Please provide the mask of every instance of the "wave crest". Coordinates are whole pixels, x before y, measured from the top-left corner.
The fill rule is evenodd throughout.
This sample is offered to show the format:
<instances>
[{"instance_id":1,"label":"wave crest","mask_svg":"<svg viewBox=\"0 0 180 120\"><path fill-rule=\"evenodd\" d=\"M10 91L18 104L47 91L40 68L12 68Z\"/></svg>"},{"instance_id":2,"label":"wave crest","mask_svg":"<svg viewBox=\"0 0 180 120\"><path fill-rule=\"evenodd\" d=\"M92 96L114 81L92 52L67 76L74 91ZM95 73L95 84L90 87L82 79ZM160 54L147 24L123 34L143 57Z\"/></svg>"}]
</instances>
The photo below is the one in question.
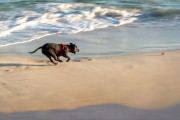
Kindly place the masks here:
<instances>
[{"instance_id":1,"label":"wave crest","mask_svg":"<svg viewBox=\"0 0 180 120\"><path fill-rule=\"evenodd\" d=\"M96 29L103 28L111 26L117 26L125 24L131 23L136 20L138 15L139 15L137 11L132 11L122 10L115 8L109 7L111 8L104 8L101 6L96 5L92 4L87 4L79 3L73 4L63 3L52 3L48 4L40 4L31 10L19 12L15 11L10 11L9 13L5 13L1 12L0 15L4 17L0 18L0 26L2 23L3 27L0 28L0 46L3 46L16 43L17 42L25 42L33 40L40 37L56 33L65 33L67 34L80 32L93 30ZM2 18L9 18L5 20Z\"/></svg>"}]
</instances>

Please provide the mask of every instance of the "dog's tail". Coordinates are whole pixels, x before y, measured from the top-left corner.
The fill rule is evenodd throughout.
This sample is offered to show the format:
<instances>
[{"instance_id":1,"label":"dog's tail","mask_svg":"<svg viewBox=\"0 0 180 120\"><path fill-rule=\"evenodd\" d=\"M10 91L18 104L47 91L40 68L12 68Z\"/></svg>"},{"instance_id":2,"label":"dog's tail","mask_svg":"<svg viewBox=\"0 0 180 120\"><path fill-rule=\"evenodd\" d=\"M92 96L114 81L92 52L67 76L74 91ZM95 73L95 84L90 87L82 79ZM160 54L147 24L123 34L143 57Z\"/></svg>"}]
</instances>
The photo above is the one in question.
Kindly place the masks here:
<instances>
[{"instance_id":1,"label":"dog's tail","mask_svg":"<svg viewBox=\"0 0 180 120\"><path fill-rule=\"evenodd\" d=\"M38 50L42 48L42 46L40 47L35 50L31 52L27 52L31 54L32 54L36 52Z\"/></svg>"}]
</instances>

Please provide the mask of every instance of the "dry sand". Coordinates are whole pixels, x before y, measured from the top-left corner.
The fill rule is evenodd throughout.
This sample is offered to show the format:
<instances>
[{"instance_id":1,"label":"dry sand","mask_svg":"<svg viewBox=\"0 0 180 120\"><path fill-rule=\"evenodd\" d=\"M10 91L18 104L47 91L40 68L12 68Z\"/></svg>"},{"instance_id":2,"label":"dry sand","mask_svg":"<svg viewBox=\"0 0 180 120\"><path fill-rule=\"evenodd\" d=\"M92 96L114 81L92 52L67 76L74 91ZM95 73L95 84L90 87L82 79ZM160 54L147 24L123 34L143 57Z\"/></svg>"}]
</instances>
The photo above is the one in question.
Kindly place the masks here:
<instances>
[{"instance_id":1,"label":"dry sand","mask_svg":"<svg viewBox=\"0 0 180 120\"><path fill-rule=\"evenodd\" d=\"M180 100L180 51L169 51L163 56L159 53L148 53L137 55L132 55L110 58L88 59L72 61L68 63L64 62L55 66L48 62L44 61L30 59L10 56L0 56L0 112L14 112L39 111L57 109L73 109L85 106L104 104L117 104L130 107L144 109L160 109L173 106L179 104Z\"/></svg>"}]
</instances>

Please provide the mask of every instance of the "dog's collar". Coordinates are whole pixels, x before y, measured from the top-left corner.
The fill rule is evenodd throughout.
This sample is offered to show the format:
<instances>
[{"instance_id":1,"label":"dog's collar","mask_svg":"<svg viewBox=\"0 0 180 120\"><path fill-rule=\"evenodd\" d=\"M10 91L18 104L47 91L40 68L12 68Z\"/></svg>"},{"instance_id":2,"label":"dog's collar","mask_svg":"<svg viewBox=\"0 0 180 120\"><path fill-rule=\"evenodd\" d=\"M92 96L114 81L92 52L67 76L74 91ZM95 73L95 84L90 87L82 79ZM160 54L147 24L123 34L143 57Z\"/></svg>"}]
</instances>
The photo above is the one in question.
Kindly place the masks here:
<instances>
[{"instance_id":1,"label":"dog's collar","mask_svg":"<svg viewBox=\"0 0 180 120\"><path fill-rule=\"evenodd\" d=\"M63 44L61 44L61 50L59 55L62 56L62 54L67 48L67 46Z\"/></svg>"}]
</instances>

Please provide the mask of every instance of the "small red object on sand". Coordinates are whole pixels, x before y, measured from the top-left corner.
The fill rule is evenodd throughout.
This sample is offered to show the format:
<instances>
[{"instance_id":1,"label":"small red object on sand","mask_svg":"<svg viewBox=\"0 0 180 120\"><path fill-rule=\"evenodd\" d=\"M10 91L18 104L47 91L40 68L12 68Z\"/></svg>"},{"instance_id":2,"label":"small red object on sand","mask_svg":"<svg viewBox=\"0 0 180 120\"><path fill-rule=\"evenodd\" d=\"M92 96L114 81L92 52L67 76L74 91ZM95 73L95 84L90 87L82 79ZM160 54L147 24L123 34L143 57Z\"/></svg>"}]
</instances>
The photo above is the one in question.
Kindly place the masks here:
<instances>
[{"instance_id":1,"label":"small red object on sand","mask_svg":"<svg viewBox=\"0 0 180 120\"><path fill-rule=\"evenodd\" d=\"M161 55L165 55L165 52L161 52Z\"/></svg>"}]
</instances>

